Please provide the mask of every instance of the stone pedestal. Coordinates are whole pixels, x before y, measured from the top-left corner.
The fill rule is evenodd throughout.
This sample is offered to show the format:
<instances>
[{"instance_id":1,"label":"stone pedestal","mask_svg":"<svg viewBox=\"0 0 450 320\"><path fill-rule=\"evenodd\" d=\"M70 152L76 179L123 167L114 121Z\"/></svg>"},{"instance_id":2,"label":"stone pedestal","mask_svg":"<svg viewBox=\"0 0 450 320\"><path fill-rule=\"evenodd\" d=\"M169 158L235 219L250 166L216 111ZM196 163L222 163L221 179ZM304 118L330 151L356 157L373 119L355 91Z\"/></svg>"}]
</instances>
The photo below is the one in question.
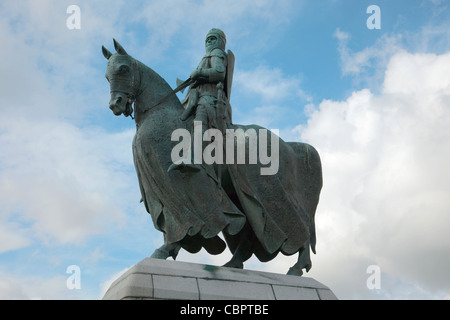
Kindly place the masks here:
<instances>
[{"instance_id":1,"label":"stone pedestal","mask_svg":"<svg viewBox=\"0 0 450 320\"><path fill-rule=\"evenodd\" d=\"M301 277L257 271L236 269L168 260L146 258L131 268L113 283L104 296L103 300L153 300L157 299L198 300L336 300L337 298L329 288L314 279L306 277Z\"/></svg>"}]
</instances>

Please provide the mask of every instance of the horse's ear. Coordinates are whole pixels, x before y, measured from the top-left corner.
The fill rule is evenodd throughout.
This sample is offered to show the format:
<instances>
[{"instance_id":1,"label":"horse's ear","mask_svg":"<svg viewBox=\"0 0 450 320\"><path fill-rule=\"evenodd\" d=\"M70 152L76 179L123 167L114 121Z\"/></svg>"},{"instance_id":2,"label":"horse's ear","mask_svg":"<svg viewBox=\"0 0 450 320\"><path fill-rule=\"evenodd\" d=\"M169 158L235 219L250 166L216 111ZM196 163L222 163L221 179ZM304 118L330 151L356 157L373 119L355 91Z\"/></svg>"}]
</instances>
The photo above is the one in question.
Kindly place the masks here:
<instances>
[{"instance_id":1,"label":"horse's ear","mask_svg":"<svg viewBox=\"0 0 450 320\"><path fill-rule=\"evenodd\" d=\"M102 47L102 52L105 58L109 60L109 59L112 55L112 53L107 49L103 46Z\"/></svg>"},{"instance_id":2,"label":"horse's ear","mask_svg":"<svg viewBox=\"0 0 450 320\"><path fill-rule=\"evenodd\" d=\"M127 55L127 53L123 47L114 39L113 38L114 46L115 48L118 53L123 55Z\"/></svg>"}]
</instances>

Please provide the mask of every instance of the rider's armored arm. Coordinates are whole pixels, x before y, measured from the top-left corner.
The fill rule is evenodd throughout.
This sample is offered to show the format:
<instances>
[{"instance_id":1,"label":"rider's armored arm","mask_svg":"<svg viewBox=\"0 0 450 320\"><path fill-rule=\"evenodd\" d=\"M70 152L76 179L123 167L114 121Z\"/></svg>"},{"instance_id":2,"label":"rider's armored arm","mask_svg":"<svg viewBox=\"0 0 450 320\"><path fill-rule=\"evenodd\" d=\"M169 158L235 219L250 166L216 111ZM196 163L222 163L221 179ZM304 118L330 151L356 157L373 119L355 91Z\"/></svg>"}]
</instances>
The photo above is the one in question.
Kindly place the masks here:
<instances>
[{"instance_id":1,"label":"rider's armored arm","mask_svg":"<svg viewBox=\"0 0 450 320\"><path fill-rule=\"evenodd\" d=\"M191 75L191 79L196 80L202 80L211 83L223 82L225 80L226 72L226 55L221 49L216 49L211 52L211 68L201 68L194 71Z\"/></svg>"},{"instance_id":2,"label":"rider's armored arm","mask_svg":"<svg viewBox=\"0 0 450 320\"><path fill-rule=\"evenodd\" d=\"M218 55L213 55L211 58L211 68L204 70L208 78L208 81L212 83L222 82L225 80L226 70L226 57L222 54Z\"/></svg>"}]
</instances>

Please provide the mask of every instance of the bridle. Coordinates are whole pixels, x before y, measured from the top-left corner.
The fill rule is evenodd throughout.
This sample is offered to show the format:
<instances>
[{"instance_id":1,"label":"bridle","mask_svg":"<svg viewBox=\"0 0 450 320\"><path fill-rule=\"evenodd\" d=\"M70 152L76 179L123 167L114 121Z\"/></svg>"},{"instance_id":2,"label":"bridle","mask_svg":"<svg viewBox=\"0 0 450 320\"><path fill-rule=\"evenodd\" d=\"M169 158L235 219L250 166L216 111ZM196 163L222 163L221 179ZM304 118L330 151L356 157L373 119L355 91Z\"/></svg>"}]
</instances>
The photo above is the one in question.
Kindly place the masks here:
<instances>
[{"instance_id":1,"label":"bridle","mask_svg":"<svg viewBox=\"0 0 450 320\"><path fill-rule=\"evenodd\" d=\"M125 118L129 116L134 120L133 113L133 108L132 106L135 102L137 98L142 92L137 92L141 84L139 72L132 72L131 79L123 77L118 76L109 78L111 87L110 93L116 92L125 95L127 98L126 109L124 113ZM181 90L193 83L193 81L189 78L188 80L184 81L181 85L171 92L160 99L155 104L148 108L143 111L144 113L156 107L162 103L170 97ZM131 60L131 69L138 70L138 64L136 60L130 56ZM115 89L115 87L124 88L130 89L127 91ZM120 86L116 86L119 82ZM137 78L136 73L139 75Z\"/></svg>"},{"instance_id":2,"label":"bridle","mask_svg":"<svg viewBox=\"0 0 450 320\"><path fill-rule=\"evenodd\" d=\"M123 113L125 117L131 116L129 117L134 120L133 113L133 108L132 106L135 102L140 93L138 90L140 86L140 76L135 76L140 72L131 72L134 70L138 70L138 65L136 60L130 57L131 61L131 66L130 70L131 74L131 79L119 76L109 78L110 86L111 88L110 93L121 93L127 97L126 108L125 112ZM126 90L122 88L126 88L127 92ZM119 90L119 88L123 90Z\"/></svg>"}]
</instances>

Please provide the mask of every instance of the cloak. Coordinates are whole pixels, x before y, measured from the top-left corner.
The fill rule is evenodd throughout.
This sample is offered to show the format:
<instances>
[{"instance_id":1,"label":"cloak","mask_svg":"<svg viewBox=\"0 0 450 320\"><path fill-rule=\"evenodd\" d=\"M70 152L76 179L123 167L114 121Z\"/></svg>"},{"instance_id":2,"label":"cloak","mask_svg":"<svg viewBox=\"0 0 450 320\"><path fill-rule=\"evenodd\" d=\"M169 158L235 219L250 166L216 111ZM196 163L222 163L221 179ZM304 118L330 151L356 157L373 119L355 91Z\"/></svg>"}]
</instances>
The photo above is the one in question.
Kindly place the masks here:
<instances>
[{"instance_id":1,"label":"cloak","mask_svg":"<svg viewBox=\"0 0 450 320\"><path fill-rule=\"evenodd\" d=\"M238 234L248 222L257 239L253 247L254 254L262 261L269 261L280 252L287 255L294 254L310 242L314 253L315 239L314 216L322 183L320 160L317 152L311 145L299 143L287 143L279 138L279 169L275 175L261 175L261 164L226 164L235 194L227 194L224 189L218 187L217 178L212 166L202 165L206 169L193 173L185 173L178 171L167 173L167 168L171 165L170 150L176 144L168 145L166 152L161 152L161 137L170 136L171 132L165 132L169 126L159 126L157 131L150 121L138 128L133 143L133 155L143 201L156 229L164 233L165 241L169 243L179 242L184 249L192 253L197 252L203 247L212 254L219 254L225 249L225 245L218 235L222 231L230 236L226 238L231 252L235 251L238 241ZM264 129L257 126L230 125L236 129ZM270 142L269 138L268 145L268 154L272 153ZM154 127L150 131L148 125Z\"/></svg>"}]
</instances>

